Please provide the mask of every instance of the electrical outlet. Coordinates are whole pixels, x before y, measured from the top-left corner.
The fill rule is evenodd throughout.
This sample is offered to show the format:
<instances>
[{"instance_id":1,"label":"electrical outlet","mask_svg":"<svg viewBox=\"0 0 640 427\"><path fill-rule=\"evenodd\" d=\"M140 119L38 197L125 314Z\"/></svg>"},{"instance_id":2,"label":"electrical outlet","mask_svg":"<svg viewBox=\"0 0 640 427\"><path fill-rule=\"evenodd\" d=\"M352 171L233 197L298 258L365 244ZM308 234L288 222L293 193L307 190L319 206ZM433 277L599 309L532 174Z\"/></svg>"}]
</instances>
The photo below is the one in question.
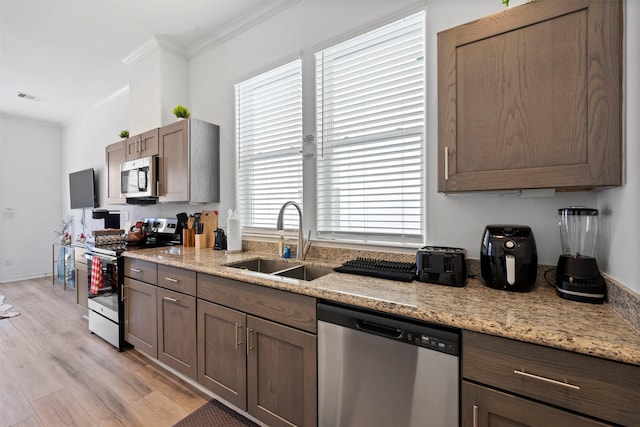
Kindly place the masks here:
<instances>
[{"instance_id":1,"label":"electrical outlet","mask_svg":"<svg viewBox=\"0 0 640 427\"><path fill-rule=\"evenodd\" d=\"M122 217L123 221L129 221L129 212L125 210L125 211L122 212Z\"/></svg>"}]
</instances>

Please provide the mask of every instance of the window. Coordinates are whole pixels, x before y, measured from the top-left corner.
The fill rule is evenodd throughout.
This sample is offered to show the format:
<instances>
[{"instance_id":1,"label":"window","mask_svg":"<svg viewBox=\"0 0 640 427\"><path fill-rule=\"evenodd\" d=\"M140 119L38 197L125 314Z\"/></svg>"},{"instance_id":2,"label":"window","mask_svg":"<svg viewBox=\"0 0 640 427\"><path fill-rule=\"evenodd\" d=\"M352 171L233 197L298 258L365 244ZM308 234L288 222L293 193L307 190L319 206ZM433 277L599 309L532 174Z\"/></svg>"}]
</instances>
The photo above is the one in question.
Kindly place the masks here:
<instances>
[{"instance_id":1,"label":"window","mask_svg":"<svg viewBox=\"0 0 640 427\"><path fill-rule=\"evenodd\" d=\"M371 242L403 242L422 243L424 239L424 167L425 100L424 11L316 53L316 104L318 145L317 180L317 225L319 236L330 239L346 239Z\"/></svg>"},{"instance_id":2,"label":"window","mask_svg":"<svg viewBox=\"0 0 640 427\"><path fill-rule=\"evenodd\" d=\"M238 203L244 227L274 229L280 207L287 201L292 200L302 205L302 92L301 59L287 64L235 85L236 111L236 132ZM290 228L297 228L297 214L293 215L295 210L289 209L285 218L285 227Z\"/></svg>"}]
</instances>

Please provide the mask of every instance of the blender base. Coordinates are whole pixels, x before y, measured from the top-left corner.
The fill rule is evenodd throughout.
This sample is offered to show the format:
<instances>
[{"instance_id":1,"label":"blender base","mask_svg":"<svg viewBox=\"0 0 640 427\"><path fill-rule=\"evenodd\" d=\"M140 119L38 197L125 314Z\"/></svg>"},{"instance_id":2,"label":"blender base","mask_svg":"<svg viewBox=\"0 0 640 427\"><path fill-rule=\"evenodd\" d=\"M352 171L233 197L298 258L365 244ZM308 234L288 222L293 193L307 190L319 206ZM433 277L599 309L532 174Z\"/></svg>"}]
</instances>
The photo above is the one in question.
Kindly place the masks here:
<instances>
[{"instance_id":1,"label":"blender base","mask_svg":"<svg viewBox=\"0 0 640 427\"><path fill-rule=\"evenodd\" d=\"M606 286L597 266L595 258L590 257L561 255L559 259L556 271L556 290L558 295L562 298L579 302L592 303L600 303L604 302L606 293Z\"/></svg>"}]
</instances>

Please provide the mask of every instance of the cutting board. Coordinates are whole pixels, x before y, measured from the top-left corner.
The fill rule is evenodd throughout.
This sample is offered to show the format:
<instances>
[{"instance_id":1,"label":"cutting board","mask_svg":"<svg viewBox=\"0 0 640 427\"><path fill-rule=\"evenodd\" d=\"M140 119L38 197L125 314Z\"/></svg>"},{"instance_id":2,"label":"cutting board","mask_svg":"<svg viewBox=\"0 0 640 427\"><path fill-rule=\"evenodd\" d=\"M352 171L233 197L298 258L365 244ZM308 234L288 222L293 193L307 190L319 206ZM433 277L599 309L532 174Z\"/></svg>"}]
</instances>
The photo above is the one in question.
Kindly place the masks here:
<instances>
[{"instance_id":1,"label":"cutting board","mask_svg":"<svg viewBox=\"0 0 640 427\"><path fill-rule=\"evenodd\" d=\"M206 240L205 247L212 248L214 244L214 232L218 227L218 211L202 211L201 213L200 220L203 225L203 235L206 236Z\"/></svg>"}]
</instances>

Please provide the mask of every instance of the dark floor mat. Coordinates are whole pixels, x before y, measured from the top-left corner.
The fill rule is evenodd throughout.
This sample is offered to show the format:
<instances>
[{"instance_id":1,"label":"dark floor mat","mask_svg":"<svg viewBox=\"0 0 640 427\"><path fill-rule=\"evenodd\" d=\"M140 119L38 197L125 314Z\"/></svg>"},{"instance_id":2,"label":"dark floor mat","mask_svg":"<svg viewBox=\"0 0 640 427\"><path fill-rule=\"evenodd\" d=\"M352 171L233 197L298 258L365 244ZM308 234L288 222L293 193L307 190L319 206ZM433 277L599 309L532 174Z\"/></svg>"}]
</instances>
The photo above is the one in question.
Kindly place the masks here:
<instances>
[{"instance_id":1,"label":"dark floor mat","mask_svg":"<svg viewBox=\"0 0 640 427\"><path fill-rule=\"evenodd\" d=\"M172 427L201 427L205 426L216 427L257 427L257 424L249 420L216 400L211 400L178 422Z\"/></svg>"}]
</instances>

